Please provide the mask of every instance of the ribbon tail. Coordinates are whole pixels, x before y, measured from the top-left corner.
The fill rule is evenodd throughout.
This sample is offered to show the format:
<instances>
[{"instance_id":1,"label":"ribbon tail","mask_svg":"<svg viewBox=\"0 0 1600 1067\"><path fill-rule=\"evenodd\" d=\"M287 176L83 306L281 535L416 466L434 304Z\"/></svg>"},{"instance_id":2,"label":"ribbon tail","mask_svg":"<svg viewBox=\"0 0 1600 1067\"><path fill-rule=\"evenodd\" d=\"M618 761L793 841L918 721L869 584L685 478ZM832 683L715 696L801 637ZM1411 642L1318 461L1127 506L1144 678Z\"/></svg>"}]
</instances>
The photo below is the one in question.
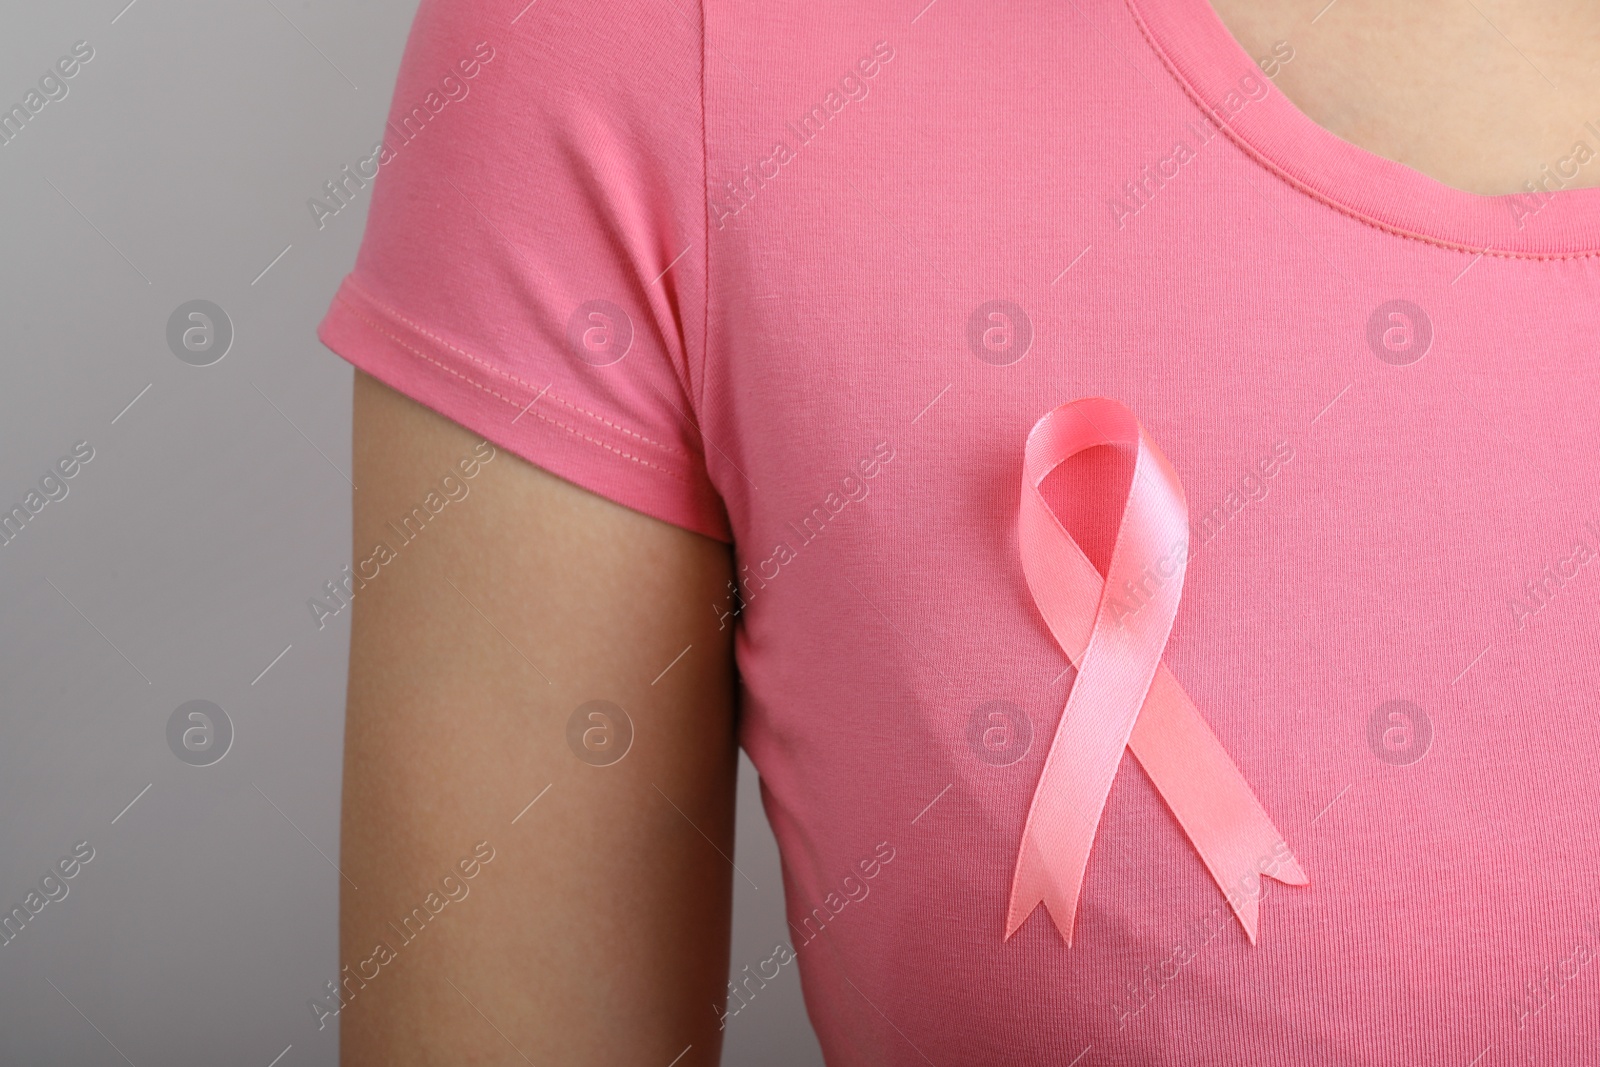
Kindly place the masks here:
<instances>
[{"instance_id":1,"label":"ribbon tail","mask_svg":"<svg viewBox=\"0 0 1600 1067\"><path fill-rule=\"evenodd\" d=\"M1256 944L1259 928L1259 914L1262 891L1235 894L1227 899L1239 919L1252 945ZM1309 885L1309 878L1288 849L1287 843L1280 836L1276 838L1283 848L1285 857L1273 871L1260 872L1260 877L1273 879L1283 884L1300 886ZM1240 878L1248 878L1251 872L1247 870L1240 872ZM1213 870L1213 877L1217 878L1217 872Z\"/></svg>"},{"instance_id":2,"label":"ribbon tail","mask_svg":"<svg viewBox=\"0 0 1600 1067\"><path fill-rule=\"evenodd\" d=\"M1021 927L1040 903L1044 904L1054 924L1070 948L1078 903L1099 820L1118 764L1114 759L1109 767L1083 767L1074 756L1095 747L1085 736L1099 723L1093 715L1075 715L1069 699L1067 720L1057 734L1029 811L1015 865L1007 913L1006 940ZM1126 746L1126 741L1118 738L1115 751L1119 754Z\"/></svg>"},{"instance_id":3,"label":"ribbon tail","mask_svg":"<svg viewBox=\"0 0 1600 1067\"><path fill-rule=\"evenodd\" d=\"M1019 851L1012 884L1006 921L1005 940L1009 940L1041 904L1070 949L1077 905L1081 889L1084 864L1079 863L1076 877L1062 877L1060 872L1054 870L1031 833L1026 834Z\"/></svg>"},{"instance_id":4,"label":"ribbon tail","mask_svg":"<svg viewBox=\"0 0 1600 1067\"><path fill-rule=\"evenodd\" d=\"M1206 854L1202 851L1202 858L1207 859L1207 865L1219 886L1224 888L1225 897L1238 919L1252 945L1258 943L1260 903L1263 894L1259 890L1249 890L1229 892L1226 886L1239 884L1241 880L1247 880L1258 873L1247 867L1224 873L1213 866ZM1309 885L1309 879L1291 854L1286 861L1282 862L1275 873L1259 872L1259 878L1272 878L1285 884L1298 885Z\"/></svg>"},{"instance_id":5,"label":"ribbon tail","mask_svg":"<svg viewBox=\"0 0 1600 1067\"><path fill-rule=\"evenodd\" d=\"M1236 765L1171 673L1163 666L1156 673L1146 702L1130 736L1129 747L1188 836L1253 944L1258 940L1262 877L1290 885L1308 885L1309 879Z\"/></svg>"}]
</instances>

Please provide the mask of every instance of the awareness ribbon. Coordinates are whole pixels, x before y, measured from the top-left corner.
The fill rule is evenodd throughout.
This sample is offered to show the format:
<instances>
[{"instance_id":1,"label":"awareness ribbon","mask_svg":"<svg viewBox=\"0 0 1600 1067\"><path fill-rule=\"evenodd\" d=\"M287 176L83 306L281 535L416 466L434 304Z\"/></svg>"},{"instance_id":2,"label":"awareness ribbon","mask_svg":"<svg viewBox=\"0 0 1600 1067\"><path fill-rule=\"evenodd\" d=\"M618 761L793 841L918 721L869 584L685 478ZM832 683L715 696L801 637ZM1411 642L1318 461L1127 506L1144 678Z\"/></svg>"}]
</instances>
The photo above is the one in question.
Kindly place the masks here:
<instances>
[{"instance_id":1,"label":"awareness ribbon","mask_svg":"<svg viewBox=\"0 0 1600 1067\"><path fill-rule=\"evenodd\" d=\"M1038 419L1026 442L1018 540L1024 572L1037 607L1058 644L1078 670L1032 799L1013 876L1006 926L1008 940L1041 902L1069 947L1087 858L1124 747L1131 749L1196 849L1251 941L1257 941L1261 876L1292 885L1308 885L1307 877L1239 771L1178 682L1161 663L1180 598L1188 552L1188 512L1180 480L1129 409L1115 400L1095 397L1065 403ZM1136 448L1135 467L1106 575L1102 576L1051 510L1038 488L1050 473L1072 456L1100 444Z\"/></svg>"}]
</instances>

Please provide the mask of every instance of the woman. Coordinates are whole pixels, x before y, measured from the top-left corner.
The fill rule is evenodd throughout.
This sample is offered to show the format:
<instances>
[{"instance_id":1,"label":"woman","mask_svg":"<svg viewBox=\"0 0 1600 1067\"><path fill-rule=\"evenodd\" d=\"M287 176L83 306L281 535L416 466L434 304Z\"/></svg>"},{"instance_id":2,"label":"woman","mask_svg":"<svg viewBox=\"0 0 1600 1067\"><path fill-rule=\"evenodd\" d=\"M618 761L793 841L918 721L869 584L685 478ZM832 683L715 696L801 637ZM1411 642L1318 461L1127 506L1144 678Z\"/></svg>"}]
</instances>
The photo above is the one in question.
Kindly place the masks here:
<instances>
[{"instance_id":1,"label":"woman","mask_svg":"<svg viewBox=\"0 0 1600 1067\"><path fill-rule=\"evenodd\" d=\"M1600 17L1593 5L1159 0L1081 0L1060 4L424 0L380 144L369 232L320 336L356 367L356 598L346 756L343 957L362 978L342 1016L345 1062L716 1063L721 1028L768 983L798 980L830 1064L1580 1064L1597 1042L1600 727L1595 720L1599 397L1594 363L1600 266ZM735 745L750 752L783 856L790 939L727 977ZM391 925L477 855L471 896L433 913L425 935Z\"/></svg>"}]
</instances>

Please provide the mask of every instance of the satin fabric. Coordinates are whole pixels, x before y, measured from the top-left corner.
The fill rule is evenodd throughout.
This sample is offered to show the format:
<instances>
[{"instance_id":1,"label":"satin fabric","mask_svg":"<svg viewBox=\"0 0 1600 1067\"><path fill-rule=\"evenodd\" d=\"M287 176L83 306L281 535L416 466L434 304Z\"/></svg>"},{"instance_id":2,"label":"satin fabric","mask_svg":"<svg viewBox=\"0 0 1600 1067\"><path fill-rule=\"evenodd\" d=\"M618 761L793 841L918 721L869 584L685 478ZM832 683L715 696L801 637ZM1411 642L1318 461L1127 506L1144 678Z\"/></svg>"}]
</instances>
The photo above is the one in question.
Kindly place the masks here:
<instances>
[{"instance_id":1,"label":"satin fabric","mask_svg":"<svg viewBox=\"0 0 1600 1067\"><path fill-rule=\"evenodd\" d=\"M1095 397L1065 403L1038 419L1026 442L1018 531L1022 565L1034 601L1059 646L1079 670L1034 792L1015 865L1006 921L1007 940L1042 902L1068 946L1094 835L1124 748L1131 748L1203 860L1253 944L1258 936L1262 876L1297 886L1310 881L1224 748L1161 659L1180 600L1188 551L1188 510L1179 478L1131 412L1115 400ZM1039 489L1046 477L1070 457L1101 444L1136 449L1134 470L1106 576L1102 576L1048 506Z\"/></svg>"}]
</instances>

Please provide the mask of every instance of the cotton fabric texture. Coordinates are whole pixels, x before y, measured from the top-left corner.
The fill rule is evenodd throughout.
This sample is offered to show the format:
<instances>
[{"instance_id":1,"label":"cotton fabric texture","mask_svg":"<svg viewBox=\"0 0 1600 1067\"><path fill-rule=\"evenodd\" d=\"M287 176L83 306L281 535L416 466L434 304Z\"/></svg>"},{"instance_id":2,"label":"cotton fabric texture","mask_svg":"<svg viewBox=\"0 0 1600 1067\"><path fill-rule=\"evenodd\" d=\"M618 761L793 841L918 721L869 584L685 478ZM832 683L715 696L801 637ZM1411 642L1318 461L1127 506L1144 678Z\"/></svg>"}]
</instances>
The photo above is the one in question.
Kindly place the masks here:
<instances>
[{"instance_id":1,"label":"cotton fabric texture","mask_svg":"<svg viewBox=\"0 0 1600 1067\"><path fill-rule=\"evenodd\" d=\"M696 0L424 0L403 63L363 245L319 332L348 361L534 464L633 509L736 546L740 595L704 607L736 630L743 742L782 850L791 942L811 1017L830 1065L1589 1065L1600 1042L1600 845L1596 611L1600 608L1600 191L1556 187L1600 163L1600 109L1585 144L1530 176L1539 193L1476 197L1355 148L1309 122L1270 81L1294 47L1247 55L1202 0L1077 0L1068 4ZM1180 476L1191 512L1187 571L1165 662L1293 846L1310 886L1267 885L1254 947L1135 760L1123 758L1094 841L1070 950L1041 911L1005 940L1006 894L1030 797L1074 677L1027 593L1015 539L1024 439L1041 413L1085 395L1112 397L1132 410ZM1131 458L1099 449L1051 476L1046 495L1103 569ZM444 108L428 97L483 42L494 55ZM746 980L728 1007L762 994Z\"/></svg>"}]
</instances>

